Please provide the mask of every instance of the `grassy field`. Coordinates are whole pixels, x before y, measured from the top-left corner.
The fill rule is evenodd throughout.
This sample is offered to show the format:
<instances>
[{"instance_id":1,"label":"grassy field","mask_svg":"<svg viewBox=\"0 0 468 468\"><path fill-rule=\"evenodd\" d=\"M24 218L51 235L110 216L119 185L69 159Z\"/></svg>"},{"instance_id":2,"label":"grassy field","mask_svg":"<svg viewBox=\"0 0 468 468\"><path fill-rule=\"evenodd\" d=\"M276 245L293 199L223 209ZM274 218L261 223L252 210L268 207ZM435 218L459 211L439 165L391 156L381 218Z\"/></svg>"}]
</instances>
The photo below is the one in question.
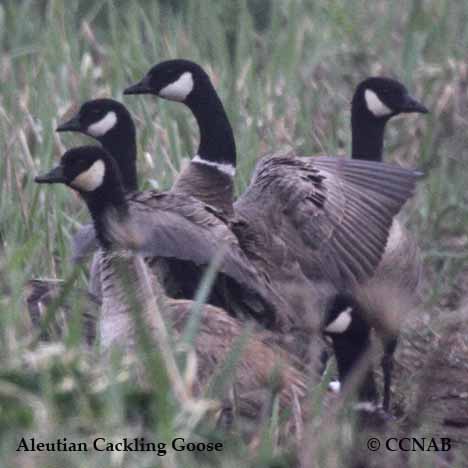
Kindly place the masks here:
<instances>
[{"instance_id":1,"label":"grassy field","mask_svg":"<svg viewBox=\"0 0 468 468\"><path fill-rule=\"evenodd\" d=\"M151 65L168 58L183 57L200 62L210 74L228 110L237 141L239 168L236 182L239 193L245 188L258 155L290 144L304 154L347 155L350 147L349 108L354 86L366 76L378 74L399 77L432 112L427 116L405 117L390 123L384 148L389 160L425 171L425 177L404 215L423 249L425 268L423 322L429 331L460 308L468 287L468 118L468 3L433 0L403 2L326 0L150 1L85 0L75 1L3 0L0 4L0 360L0 465L29 467L178 466L239 466L238 459L245 459L245 466L290 466L290 459L272 443L275 420L263 432L259 450L254 456L235 434L228 437L229 447L221 456L198 458L186 453L156 459L145 453L14 454L20 437L40 434L42 439L93 439L98 434L116 438L141 433L142 425L153 440L170 440L178 434L203 434L212 441L219 437L209 424L199 423L174 405L163 368L151 371L161 383L145 390L134 383L130 364L118 358L109 369L80 347L80 321L73 318L66 336L46 346L38 346L36 335L31 335L23 294L24 282L33 277L69 278L73 274L68 243L78 224L88 219L83 204L65 188L42 188L33 183L33 176L54 164L65 148L85 143L86 137L53 132L58 122L83 100L106 95L121 100L123 88L141 77ZM143 187L170 188L181 164L194 153L198 136L195 123L185 108L147 96L123 100L137 119L140 181ZM347 454L346 434L326 432L315 445L315 467L341 467ZM433 467L431 459L411 456L411 466ZM450 466L467 466L459 452ZM77 283L85 288L86 271L78 271Z\"/></svg>"}]
</instances>

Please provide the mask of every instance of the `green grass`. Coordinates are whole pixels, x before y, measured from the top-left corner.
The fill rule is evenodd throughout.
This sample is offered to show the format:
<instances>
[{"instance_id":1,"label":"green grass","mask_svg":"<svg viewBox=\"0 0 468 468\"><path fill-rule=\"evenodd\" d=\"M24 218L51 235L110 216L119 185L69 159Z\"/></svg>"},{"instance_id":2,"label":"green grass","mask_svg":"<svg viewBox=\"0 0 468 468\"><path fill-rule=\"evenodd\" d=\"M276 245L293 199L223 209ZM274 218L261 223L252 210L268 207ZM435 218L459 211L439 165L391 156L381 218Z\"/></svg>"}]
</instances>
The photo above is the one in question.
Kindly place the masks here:
<instances>
[{"instance_id":1,"label":"green grass","mask_svg":"<svg viewBox=\"0 0 468 468\"><path fill-rule=\"evenodd\" d=\"M19 434L41 433L44 438L88 439L97 434L134 434L144 424L154 440L169 440L183 429L180 409L174 406L163 367L153 369L154 378L161 382L148 392L133 383L132 370L117 357L110 368L99 364L78 346L79 320L73 320L68 334L58 343L40 350L32 339L22 293L25 281L36 276L67 278L72 274L69 241L78 223L88 219L83 204L64 187L46 188L33 184L34 175L53 165L65 148L84 143L85 137L54 133L55 126L70 108L92 97L109 96L122 100L122 89L142 76L151 65L168 58L183 57L198 61L208 70L227 108L237 138L239 169L236 184L240 194L248 182L257 157L263 153L290 144L303 154L348 154L350 144L349 105L355 84L371 73L397 76L432 110L429 116L406 117L390 123L385 144L389 159L410 167L422 168L426 176L404 214L420 242L426 262L425 305L431 319L459 306L467 283L468 205L466 186L468 171L468 69L466 63L468 40L468 3L431 0L405 2L325 0L153 1L84 0L71 2L60 1L6 0L0 3L0 323L0 463L9 466L195 466L236 466L240 456L253 466L268 466L276 456L276 466L289 466L284 454L271 451L267 435L255 459L241 442L234 442L221 458L195 459L189 455L155 460L143 454L118 457L90 452L79 457L64 453L17 459L3 457L15 449ZM140 180L143 186L170 187L181 162L194 154L198 137L195 123L185 108L149 97L128 97L124 101L137 118ZM338 431L316 442L320 454L344 435ZM210 425L190 429L217 438ZM320 467L341 466L323 455ZM78 283L85 288L85 272L79 271ZM427 460L415 461L414 466L429 466ZM154 167L141 154L150 153Z\"/></svg>"}]
</instances>

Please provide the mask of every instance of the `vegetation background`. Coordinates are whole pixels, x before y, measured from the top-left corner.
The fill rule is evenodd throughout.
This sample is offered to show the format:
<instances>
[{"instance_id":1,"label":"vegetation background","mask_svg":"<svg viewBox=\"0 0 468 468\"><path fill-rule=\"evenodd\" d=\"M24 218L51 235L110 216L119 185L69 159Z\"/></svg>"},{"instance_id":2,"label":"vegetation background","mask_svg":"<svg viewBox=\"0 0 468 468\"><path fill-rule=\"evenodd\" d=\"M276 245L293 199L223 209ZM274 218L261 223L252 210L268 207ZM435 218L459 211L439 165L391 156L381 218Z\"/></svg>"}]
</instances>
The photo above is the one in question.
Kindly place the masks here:
<instances>
[{"instance_id":1,"label":"vegetation background","mask_svg":"<svg viewBox=\"0 0 468 468\"><path fill-rule=\"evenodd\" d=\"M427 116L408 116L390 123L384 147L389 160L425 171L425 178L405 213L409 225L418 238L425 260L424 311L415 321L424 324L423 336L435 337L434 324L442 322L462 306L468 286L468 193L466 189L468 161L468 2L443 0L386 1L382 0L271 0L137 1L87 0L1 0L0 9L0 371L0 464L5 466L46 467L159 466L236 466L241 458L249 466L290 466L273 447L267 429L256 457L238 440L220 458L196 459L187 455L154 460L149 454L99 453L14 454L20 437L34 434L43 441L65 436L70 440L91 439L100 433L110 438L137 433L144 419L154 440L169 440L183 429L188 435L200 429L170 403L168 384L159 368L161 383L148 391L136 385L124 360L116 360L109 369L81 348L79 314L74 313L65 336L49 344L39 346L30 326L24 303L24 283L32 277L71 278L69 239L74 231L88 217L82 204L65 188L44 188L33 184L33 176L54 164L64 149L85 142L85 136L55 134L54 129L81 101L106 95L122 100L122 90L162 59L184 57L200 62L209 72L227 108L237 138L239 167L236 183L240 193L245 188L257 158L266 151L290 144L303 154L347 155L350 147L350 102L355 85L368 75L387 75L399 78L432 112ZM186 109L146 96L123 99L137 119L140 179L143 186L169 188L183 161L193 156L198 135L196 125ZM323 437L323 454L332 446L335 459L317 458L317 466L342 466L346 443L337 451L331 436ZM414 466L432 466L427 459L414 458ZM85 272L80 270L77 281L85 288ZM457 454L451 466L466 466Z\"/></svg>"}]
</instances>

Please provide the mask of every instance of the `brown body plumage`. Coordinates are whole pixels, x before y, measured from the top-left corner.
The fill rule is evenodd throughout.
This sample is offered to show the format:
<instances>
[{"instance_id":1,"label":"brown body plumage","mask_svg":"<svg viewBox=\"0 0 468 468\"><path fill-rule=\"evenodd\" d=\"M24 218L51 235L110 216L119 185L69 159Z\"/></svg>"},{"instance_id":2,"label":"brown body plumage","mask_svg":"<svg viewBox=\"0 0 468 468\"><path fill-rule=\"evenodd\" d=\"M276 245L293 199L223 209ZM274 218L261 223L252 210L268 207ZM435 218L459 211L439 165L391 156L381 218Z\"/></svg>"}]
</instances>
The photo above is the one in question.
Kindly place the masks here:
<instances>
[{"instance_id":1,"label":"brown body plumage","mask_svg":"<svg viewBox=\"0 0 468 468\"><path fill-rule=\"evenodd\" d=\"M239 346L240 353L233 372L232 384L239 399L240 416L258 417L263 404L262 398L267 390L277 389L282 409L291 409L294 400L301 401L306 393L307 381L305 376L297 366L297 362L276 344L276 337L273 333L255 331L248 324L241 322L230 316L223 310L214 306L204 305L201 310L199 326L193 342L196 359L196 370L190 384L190 391L197 395L201 395L212 378L226 363L234 349ZM129 252L117 251L104 255L102 266L103 304L100 325L100 339L103 350L107 350L114 346L132 349L137 346L140 326L152 332L157 340L157 324L153 321L155 311L151 308L152 299L156 300L167 325L174 337L176 346L192 315L194 306L193 301L167 298L151 269L147 267L140 257L140 263L146 270L146 275L151 281L151 293L144 285L145 281L137 264L139 258ZM135 308L140 308L140 315L135 314ZM148 294L154 294L153 298Z\"/></svg>"},{"instance_id":2,"label":"brown body plumage","mask_svg":"<svg viewBox=\"0 0 468 468\"><path fill-rule=\"evenodd\" d=\"M234 194L234 186L232 177L210 166L189 163L181 172L177 178L171 190L172 192L192 196L202 201L207 204L217 208L227 216L230 217L234 214L233 208Z\"/></svg>"}]
</instances>

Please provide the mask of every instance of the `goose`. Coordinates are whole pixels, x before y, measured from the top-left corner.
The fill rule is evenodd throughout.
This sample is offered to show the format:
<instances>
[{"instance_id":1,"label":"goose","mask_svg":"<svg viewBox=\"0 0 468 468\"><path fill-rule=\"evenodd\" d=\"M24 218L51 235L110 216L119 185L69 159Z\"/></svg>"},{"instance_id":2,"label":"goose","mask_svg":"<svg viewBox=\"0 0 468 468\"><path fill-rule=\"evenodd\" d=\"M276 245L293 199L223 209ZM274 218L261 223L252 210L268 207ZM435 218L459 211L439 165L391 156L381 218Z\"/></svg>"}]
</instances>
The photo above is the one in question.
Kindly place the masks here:
<instances>
[{"instance_id":1,"label":"goose","mask_svg":"<svg viewBox=\"0 0 468 468\"><path fill-rule=\"evenodd\" d=\"M402 304L412 307L417 299L417 293L422 273L422 259L416 240L400 222L396 217L391 226L389 237L383 256L374 274L363 286L360 294L361 304L356 308L356 302L343 303L341 307L360 310L351 316L360 321L362 316L377 329L384 342L384 355L382 359L383 381L383 409L388 412L390 405L391 378L393 367L393 357L396 350L401 312L388 310L381 298L390 291L403 297ZM351 109L352 148L351 157L356 160L364 160L381 162L383 158L383 142L386 123L393 117L401 114L414 113L427 114L428 110L424 105L413 97L402 83L394 79L386 77L369 77L358 84L352 98ZM368 394L375 393L370 383ZM363 382L364 387L369 384L369 378ZM361 389L361 394L367 393Z\"/></svg>"},{"instance_id":2,"label":"goose","mask_svg":"<svg viewBox=\"0 0 468 468\"><path fill-rule=\"evenodd\" d=\"M261 271L267 271L274 284L288 303L294 302L292 296L306 292L307 314L299 307L292 320L297 330L317 327L317 310L322 311L337 291L352 290L373 273L381 258L393 218L413 192L417 176L415 172L370 161L349 160L329 157L309 158L299 157L292 151L264 156L258 161L249 186L236 202L232 198L232 190L236 161L236 150L232 129L222 104L206 72L197 64L188 60L178 59L159 63L150 69L141 81L124 89L124 95L149 94L185 104L197 120L200 136L199 148L188 167L180 175L175 185L196 198L218 204L222 208L229 205L226 211L245 251L253 258ZM288 288L291 284L298 286L293 294ZM225 190L219 191L218 186L223 186Z\"/></svg>"},{"instance_id":3,"label":"goose","mask_svg":"<svg viewBox=\"0 0 468 468\"><path fill-rule=\"evenodd\" d=\"M165 99L184 103L194 115L198 124L200 135L199 147L191 162L175 181L174 189L179 192L194 196L205 202L222 210L228 216L233 216L234 188L233 178L236 170L236 148L233 131L222 103L207 73L197 64L188 60L169 60L161 63L153 67L141 83L127 88L124 92L125 95L148 93L157 95Z\"/></svg>"},{"instance_id":4,"label":"goose","mask_svg":"<svg viewBox=\"0 0 468 468\"><path fill-rule=\"evenodd\" d=\"M192 313L193 301L172 299L165 296L156 278L142 259L142 254L171 255L168 251L179 249L178 255L184 255L189 244L198 246L196 255L191 249L187 256L202 262L215 244L233 242L223 223L213 214L209 206L186 197L169 193L128 194L124 189L115 160L103 149L95 146L83 146L68 150L61 158L59 165L44 175L35 177L36 182L42 184L64 184L77 191L86 204L93 220L98 240L103 250L101 272L103 291L103 310L100 325L101 345L105 353L115 346L131 349L136 345L137 323L133 320L141 320L144 326L161 339L161 329L164 325L155 321L157 304L161 303L165 321L172 329L176 338L180 338ZM219 308L206 304L202 309L199 329L194 345L197 361L197 377L192 390L198 394L213 375L226 361L233 348L246 335L247 339L236 365L234 385L240 401L240 411L244 406L247 412L262 403L250 398L263 388L268 388L271 377L278 374L280 405L288 409L306 394L306 377L284 350L275 346L272 333L251 331L247 336L245 325ZM236 277L242 274L241 281L257 281L233 253L228 250L219 269ZM211 218L211 223L217 226L217 235L209 237L203 232L206 228L199 220ZM148 243L148 230L157 232L160 245L156 253L154 243ZM133 311L139 305L143 315L135 317ZM129 292L135 292L136 303L131 300ZM156 304L151 302L151 294L157 296ZM170 228L165 224L170 220Z\"/></svg>"}]
</instances>

